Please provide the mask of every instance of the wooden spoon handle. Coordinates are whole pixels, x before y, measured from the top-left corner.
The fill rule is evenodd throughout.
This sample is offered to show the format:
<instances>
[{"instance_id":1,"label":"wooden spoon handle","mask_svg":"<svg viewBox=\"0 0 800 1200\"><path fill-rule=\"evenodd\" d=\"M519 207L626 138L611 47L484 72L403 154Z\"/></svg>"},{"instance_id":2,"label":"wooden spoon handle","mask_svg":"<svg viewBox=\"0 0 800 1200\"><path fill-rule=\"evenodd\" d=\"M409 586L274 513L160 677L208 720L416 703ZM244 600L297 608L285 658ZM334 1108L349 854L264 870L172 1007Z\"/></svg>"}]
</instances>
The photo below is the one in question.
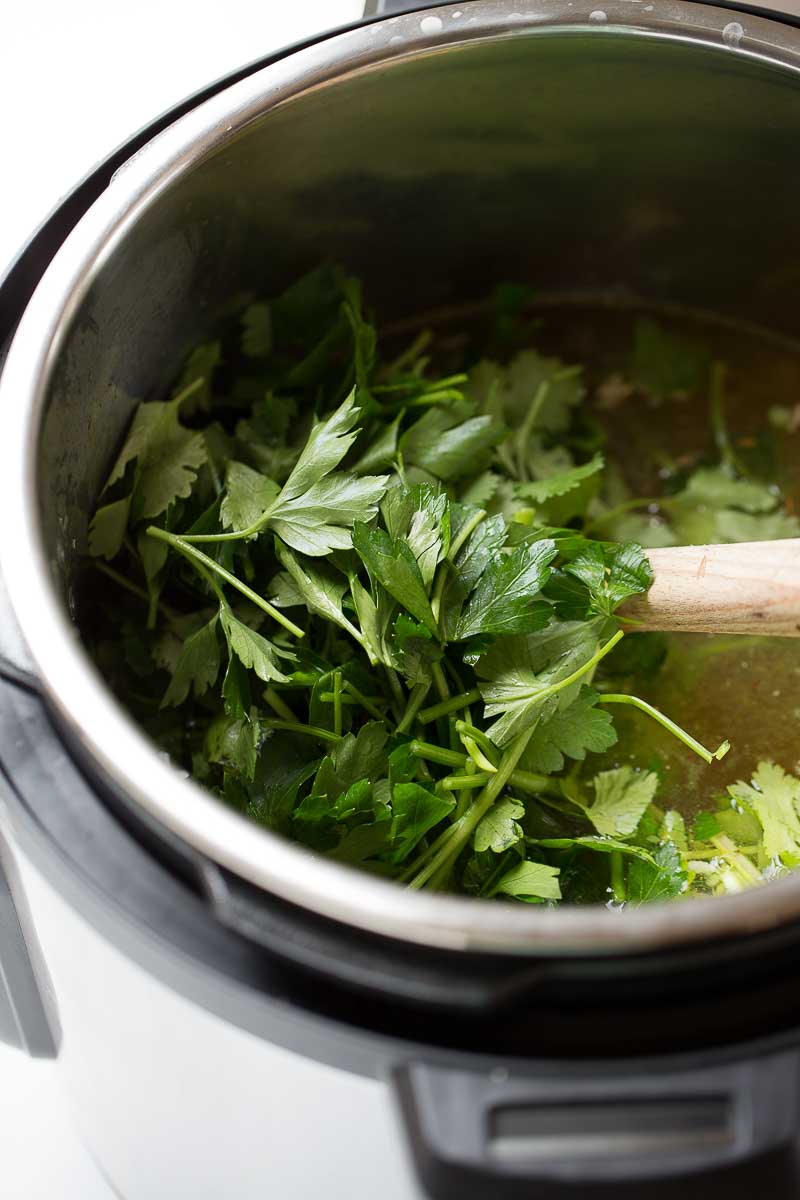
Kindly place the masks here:
<instances>
[{"instance_id":1,"label":"wooden spoon handle","mask_svg":"<svg viewBox=\"0 0 800 1200\"><path fill-rule=\"evenodd\" d=\"M699 632L798 637L800 633L800 538L775 541L652 549L647 553L656 578L647 595L634 597L622 606L620 615L642 623L639 628L647 630Z\"/></svg>"}]
</instances>

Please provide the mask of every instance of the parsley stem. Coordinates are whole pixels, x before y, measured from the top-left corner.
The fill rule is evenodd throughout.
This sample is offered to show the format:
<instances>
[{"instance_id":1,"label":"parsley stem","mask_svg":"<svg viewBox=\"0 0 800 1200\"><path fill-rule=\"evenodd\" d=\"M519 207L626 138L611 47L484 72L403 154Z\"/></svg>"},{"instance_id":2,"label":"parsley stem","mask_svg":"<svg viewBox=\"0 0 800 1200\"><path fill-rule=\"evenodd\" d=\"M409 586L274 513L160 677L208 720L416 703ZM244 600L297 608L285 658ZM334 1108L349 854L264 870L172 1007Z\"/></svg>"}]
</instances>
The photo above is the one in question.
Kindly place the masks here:
<instances>
[{"instance_id":1,"label":"parsley stem","mask_svg":"<svg viewBox=\"0 0 800 1200\"><path fill-rule=\"evenodd\" d=\"M412 366L420 356L432 339L433 335L431 330L427 329L420 332L401 354L385 367L381 373L383 377L391 376L407 366ZM379 386L372 391L379 391Z\"/></svg>"},{"instance_id":2,"label":"parsley stem","mask_svg":"<svg viewBox=\"0 0 800 1200\"><path fill-rule=\"evenodd\" d=\"M434 854L429 863L409 881L408 887L417 891L434 877L446 863L454 861L471 836L477 826L502 792L536 728L535 722L519 735L504 754L496 772L485 786L470 809L446 831L449 835L446 843Z\"/></svg>"},{"instance_id":3,"label":"parsley stem","mask_svg":"<svg viewBox=\"0 0 800 1200\"><path fill-rule=\"evenodd\" d=\"M334 731L338 738L341 738L343 725L341 695L342 680L341 671L335 671L333 678L333 697L334 719Z\"/></svg>"},{"instance_id":4,"label":"parsley stem","mask_svg":"<svg viewBox=\"0 0 800 1200\"><path fill-rule=\"evenodd\" d=\"M715 752L710 751L683 729L653 706L636 696L624 694L601 694L598 699L600 703L614 703L630 705L644 712L655 720L670 732L685 745L696 753L708 764L723 758L730 748L730 743L726 740L722 742Z\"/></svg>"},{"instance_id":5,"label":"parsley stem","mask_svg":"<svg viewBox=\"0 0 800 1200\"><path fill-rule=\"evenodd\" d=\"M482 731L471 724L462 720L457 720L455 725L457 733L461 736L467 736L481 747L484 752L491 763L493 768L497 757L497 748L488 736Z\"/></svg>"},{"instance_id":6,"label":"parsley stem","mask_svg":"<svg viewBox=\"0 0 800 1200\"><path fill-rule=\"evenodd\" d=\"M267 687L263 694L266 701L279 717L294 724L297 724L297 718L291 709L273 687Z\"/></svg>"},{"instance_id":7,"label":"parsley stem","mask_svg":"<svg viewBox=\"0 0 800 1200\"><path fill-rule=\"evenodd\" d=\"M416 756L443 765L464 768L466 758L464 754L436 745L415 739L410 744L412 753Z\"/></svg>"},{"instance_id":8,"label":"parsley stem","mask_svg":"<svg viewBox=\"0 0 800 1200\"><path fill-rule=\"evenodd\" d=\"M616 901L620 902L624 902L627 898L624 874L624 869L623 856L621 851L615 850L610 853L610 876L612 892Z\"/></svg>"},{"instance_id":9,"label":"parsley stem","mask_svg":"<svg viewBox=\"0 0 800 1200\"><path fill-rule=\"evenodd\" d=\"M517 455L517 473L520 480L525 481L529 479L526 463L526 458L529 439L549 390L550 381L546 379L540 382L523 423L520 429L514 438Z\"/></svg>"},{"instance_id":10,"label":"parsley stem","mask_svg":"<svg viewBox=\"0 0 800 1200\"><path fill-rule=\"evenodd\" d=\"M452 791L458 791L470 789L474 789L479 786L484 786L488 781L490 777L489 773L476 771L472 774L467 773L450 775L445 777L440 781L442 786Z\"/></svg>"},{"instance_id":11,"label":"parsley stem","mask_svg":"<svg viewBox=\"0 0 800 1200\"><path fill-rule=\"evenodd\" d=\"M432 677L442 701L446 701L450 696L449 690L440 662L433 662L431 666Z\"/></svg>"},{"instance_id":12,"label":"parsley stem","mask_svg":"<svg viewBox=\"0 0 800 1200\"><path fill-rule=\"evenodd\" d=\"M730 472L744 476L748 475L731 443L724 415L724 398L726 371L726 364L715 360L711 365L710 380L710 420L715 444L723 466Z\"/></svg>"},{"instance_id":13,"label":"parsley stem","mask_svg":"<svg viewBox=\"0 0 800 1200\"><path fill-rule=\"evenodd\" d=\"M384 720L384 715L374 702L360 691L349 681L345 679L344 684L345 689L358 701L367 712L377 720Z\"/></svg>"},{"instance_id":14,"label":"parsley stem","mask_svg":"<svg viewBox=\"0 0 800 1200\"><path fill-rule=\"evenodd\" d=\"M260 721L260 725L266 729L278 731L286 731L315 737L321 740L337 744L342 740L340 735L321 727L313 726L294 721L275 719L265 719Z\"/></svg>"},{"instance_id":15,"label":"parsley stem","mask_svg":"<svg viewBox=\"0 0 800 1200\"><path fill-rule=\"evenodd\" d=\"M422 680L414 685L411 692L402 717L397 727L396 733L408 733L431 686L430 680Z\"/></svg>"},{"instance_id":16,"label":"parsley stem","mask_svg":"<svg viewBox=\"0 0 800 1200\"><path fill-rule=\"evenodd\" d=\"M423 741L416 739L410 743L411 751L416 757L442 765L456 768L461 771L468 767L471 760L465 754ZM517 789L536 795L544 793L562 796L560 781L556 778L515 768L509 782Z\"/></svg>"},{"instance_id":17,"label":"parsley stem","mask_svg":"<svg viewBox=\"0 0 800 1200\"><path fill-rule=\"evenodd\" d=\"M470 691L443 701L420 711L419 719L422 724L428 724L440 718L467 707L481 698L479 690L475 688Z\"/></svg>"},{"instance_id":18,"label":"parsley stem","mask_svg":"<svg viewBox=\"0 0 800 1200\"><path fill-rule=\"evenodd\" d=\"M474 740L467 735L461 734L461 741L469 756L472 761L481 772L491 775L495 773L497 769L488 759Z\"/></svg>"},{"instance_id":19,"label":"parsley stem","mask_svg":"<svg viewBox=\"0 0 800 1200\"><path fill-rule=\"evenodd\" d=\"M386 666L385 670L392 694L393 698L393 708L397 722L400 721L405 710L406 700L402 685L396 671L391 667Z\"/></svg>"},{"instance_id":20,"label":"parsley stem","mask_svg":"<svg viewBox=\"0 0 800 1200\"><path fill-rule=\"evenodd\" d=\"M105 575L133 595L150 605L150 597L145 589L129 580L123 575L108 564L101 560L93 559L92 565L96 570ZM179 619L180 614L164 602L159 600L157 606L168 620L173 621Z\"/></svg>"},{"instance_id":21,"label":"parsley stem","mask_svg":"<svg viewBox=\"0 0 800 1200\"><path fill-rule=\"evenodd\" d=\"M149 526L146 531L147 535L163 541L196 563L200 563L207 569L214 572L239 591L296 637L301 638L305 632L296 625L268 602L214 560L188 543L184 538L170 533L156 526Z\"/></svg>"},{"instance_id":22,"label":"parsley stem","mask_svg":"<svg viewBox=\"0 0 800 1200\"><path fill-rule=\"evenodd\" d=\"M171 402L179 408L182 403L204 387L205 379L205 375L197 378L190 383L176 395L173 398Z\"/></svg>"},{"instance_id":23,"label":"parsley stem","mask_svg":"<svg viewBox=\"0 0 800 1200\"><path fill-rule=\"evenodd\" d=\"M568 687L593 669L593 667L615 647L624 635L624 631L620 629L601 647L595 653L590 659L564 679L545 688L538 692L532 694L531 699L538 703L542 700Z\"/></svg>"}]
</instances>

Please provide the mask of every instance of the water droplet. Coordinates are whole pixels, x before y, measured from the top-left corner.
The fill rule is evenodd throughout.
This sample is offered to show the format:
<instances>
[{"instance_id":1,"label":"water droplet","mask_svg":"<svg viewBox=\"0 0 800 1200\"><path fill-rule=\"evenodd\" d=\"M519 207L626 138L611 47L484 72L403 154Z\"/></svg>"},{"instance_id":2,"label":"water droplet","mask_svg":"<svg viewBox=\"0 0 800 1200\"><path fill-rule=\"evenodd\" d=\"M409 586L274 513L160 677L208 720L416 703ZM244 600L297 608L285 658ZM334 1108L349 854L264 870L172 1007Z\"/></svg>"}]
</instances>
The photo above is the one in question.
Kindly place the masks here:
<instances>
[{"instance_id":1,"label":"water droplet","mask_svg":"<svg viewBox=\"0 0 800 1200\"><path fill-rule=\"evenodd\" d=\"M744 35L744 30L741 24L737 22L730 22L722 29L722 37L724 42L727 46L734 47L739 45Z\"/></svg>"},{"instance_id":2,"label":"water droplet","mask_svg":"<svg viewBox=\"0 0 800 1200\"><path fill-rule=\"evenodd\" d=\"M423 34L430 35L438 33L442 30L443 24L442 20L437 16L425 16L420 23L420 28Z\"/></svg>"},{"instance_id":3,"label":"water droplet","mask_svg":"<svg viewBox=\"0 0 800 1200\"><path fill-rule=\"evenodd\" d=\"M461 10L457 10L451 14L452 19L459 19L463 14Z\"/></svg>"},{"instance_id":4,"label":"water droplet","mask_svg":"<svg viewBox=\"0 0 800 1200\"><path fill-rule=\"evenodd\" d=\"M654 8L654 6L652 5L648 5L644 7L644 11L647 12L652 12Z\"/></svg>"},{"instance_id":5,"label":"water droplet","mask_svg":"<svg viewBox=\"0 0 800 1200\"><path fill-rule=\"evenodd\" d=\"M393 35L389 40L389 45L402 44L405 39L400 35Z\"/></svg>"},{"instance_id":6,"label":"water droplet","mask_svg":"<svg viewBox=\"0 0 800 1200\"><path fill-rule=\"evenodd\" d=\"M595 23L605 23L607 20L607 14L602 10L593 10L589 15L589 20Z\"/></svg>"}]
</instances>

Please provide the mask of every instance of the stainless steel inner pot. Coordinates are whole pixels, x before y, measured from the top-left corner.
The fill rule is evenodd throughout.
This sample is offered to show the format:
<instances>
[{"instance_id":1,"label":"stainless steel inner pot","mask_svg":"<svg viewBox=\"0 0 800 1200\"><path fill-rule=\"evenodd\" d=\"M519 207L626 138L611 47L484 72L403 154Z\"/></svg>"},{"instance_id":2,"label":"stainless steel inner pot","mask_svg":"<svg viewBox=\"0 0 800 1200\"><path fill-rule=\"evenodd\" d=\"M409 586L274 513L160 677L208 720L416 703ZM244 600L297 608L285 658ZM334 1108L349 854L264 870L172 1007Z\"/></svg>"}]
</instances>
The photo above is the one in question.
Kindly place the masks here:
<instances>
[{"instance_id":1,"label":"stainless steel inner pot","mask_svg":"<svg viewBox=\"0 0 800 1200\"><path fill-rule=\"evenodd\" d=\"M129 720L88 661L71 620L72 590L97 492L137 400L159 395L186 352L243 293L268 294L323 258L339 260L364 277L382 318L405 317L437 305L480 297L498 279L524 279L547 291L602 293L694 306L792 337L800 336L800 33L777 21L691 3L613 1L597 11L581 0L548 0L520 13L520 0L473 1L386 20L326 39L234 85L170 127L125 165L59 251L21 322L0 387L0 495L2 568L15 613L55 711L104 774L140 808L201 852L274 894L351 924L411 941L454 948L545 953L633 951L767 928L800 915L800 874L748 895L610 913L601 908L548 910L417 894L323 860L245 821L174 770Z\"/></svg>"}]
</instances>

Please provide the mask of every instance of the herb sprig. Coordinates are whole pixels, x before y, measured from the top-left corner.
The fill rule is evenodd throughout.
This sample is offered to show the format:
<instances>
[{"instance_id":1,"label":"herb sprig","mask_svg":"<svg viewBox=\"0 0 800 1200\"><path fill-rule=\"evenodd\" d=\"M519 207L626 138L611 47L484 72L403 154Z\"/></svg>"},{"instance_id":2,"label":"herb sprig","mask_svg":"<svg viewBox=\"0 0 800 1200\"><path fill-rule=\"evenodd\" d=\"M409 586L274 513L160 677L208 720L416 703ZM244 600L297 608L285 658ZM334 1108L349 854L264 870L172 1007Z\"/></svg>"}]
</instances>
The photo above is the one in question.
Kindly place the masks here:
<instances>
[{"instance_id":1,"label":"herb sprig","mask_svg":"<svg viewBox=\"0 0 800 1200\"><path fill-rule=\"evenodd\" d=\"M166 751L210 790L253 820L334 859L421 888L549 904L565 899L639 903L695 890L734 891L800 861L800 783L767 763L688 833L680 813L657 808L658 774L626 765L592 771L589 758L615 745L614 706L627 705L659 723L709 764L725 754L727 743L710 750L643 699L620 687L619 662L624 638L628 681L652 665L647 640L628 633L618 606L653 580L645 551L633 540L609 540L638 515L642 500L605 500L606 458L587 432L582 370L524 346L502 362L487 359L437 371L434 335L426 331L392 359L383 360L356 281L326 266L267 303L259 299L244 311L238 331L192 351L172 399L139 404L91 524L89 549L110 598L113 632L96 650L122 696ZM712 413L720 464L703 464L659 504L659 519L676 539L695 527L733 538L791 530L774 489L742 474L725 437L720 372L714 375ZM654 388L690 387L703 356L670 358L667 337L649 324L637 342L633 369ZM493 342L504 353L526 325L500 306Z\"/></svg>"}]
</instances>

